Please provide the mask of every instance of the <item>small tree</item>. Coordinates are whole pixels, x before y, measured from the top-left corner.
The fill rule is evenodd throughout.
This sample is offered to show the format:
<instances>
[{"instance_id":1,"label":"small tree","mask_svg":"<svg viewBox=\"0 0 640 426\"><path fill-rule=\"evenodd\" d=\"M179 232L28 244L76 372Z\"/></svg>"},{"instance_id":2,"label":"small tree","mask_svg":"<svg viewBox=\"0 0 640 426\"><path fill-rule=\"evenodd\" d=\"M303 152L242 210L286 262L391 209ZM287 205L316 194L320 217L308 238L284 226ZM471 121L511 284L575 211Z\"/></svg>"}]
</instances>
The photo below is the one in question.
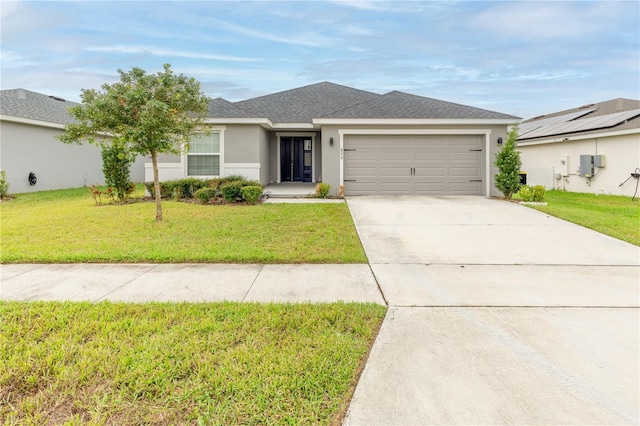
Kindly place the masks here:
<instances>
[{"instance_id":1,"label":"small tree","mask_svg":"<svg viewBox=\"0 0 640 426\"><path fill-rule=\"evenodd\" d=\"M506 142L496 157L495 165L498 167L499 173L495 175L496 186L504 195L505 199L511 199L512 195L519 191L520 185L520 173L521 163L520 154L517 150L518 129L515 125L508 133Z\"/></svg>"},{"instance_id":2,"label":"small tree","mask_svg":"<svg viewBox=\"0 0 640 426\"><path fill-rule=\"evenodd\" d=\"M162 210L159 184L157 158L159 153L178 154L188 147L189 138L197 129L202 128L208 109L208 98L200 92L199 82L182 74L175 76L169 64L164 64L164 71L152 75L139 68L134 68L128 72L118 70L121 81L110 85L105 83L100 92L93 89L83 90L81 95L82 105L71 108L70 113L78 122L66 126L64 134L57 138L64 143L81 143L85 141L99 145L123 142L129 152L151 157L153 167L156 208L156 221L162 221Z\"/></svg>"},{"instance_id":3,"label":"small tree","mask_svg":"<svg viewBox=\"0 0 640 426\"><path fill-rule=\"evenodd\" d=\"M130 179L130 166L135 160L135 154L129 152L125 143L115 138L112 143L102 145L103 172L106 185L113 189L115 193L115 198L120 201L124 201L129 195L133 188L133 184Z\"/></svg>"}]
</instances>

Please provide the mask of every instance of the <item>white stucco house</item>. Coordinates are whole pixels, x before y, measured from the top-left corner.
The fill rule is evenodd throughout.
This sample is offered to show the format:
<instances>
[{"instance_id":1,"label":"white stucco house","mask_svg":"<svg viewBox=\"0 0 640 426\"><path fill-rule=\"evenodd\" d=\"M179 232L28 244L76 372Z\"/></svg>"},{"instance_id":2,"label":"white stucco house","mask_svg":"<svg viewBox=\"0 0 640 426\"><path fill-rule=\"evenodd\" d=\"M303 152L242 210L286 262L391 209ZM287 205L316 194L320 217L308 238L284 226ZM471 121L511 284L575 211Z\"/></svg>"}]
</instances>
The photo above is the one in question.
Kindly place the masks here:
<instances>
[{"instance_id":1,"label":"white stucco house","mask_svg":"<svg viewBox=\"0 0 640 426\"><path fill-rule=\"evenodd\" d=\"M576 192L633 196L637 187L638 179L632 176L640 172L640 100L619 98L544 115L523 121L519 128L518 148L521 153L522 168L527 174L527 185L545 185L549 190L553 188Z\"/></svg>"},{"instance_id":2,"label":"white stucco house","mask_svg":"<svg viewBox=\"0 0 640 426\"><path fill-rule=\"evenodd\" d=\"M191 176L206 178L239 174L266 184L327 182L334 196L343 184L346 195L399 194L500 196L494 184L495 167L493 163L500 146L497 141L506 138L508 126L519 123L520 117L396 91L384 94L378 94L328 82L323 82L237 102L230 102L221 98L210 100L208 122L214 134L197 138L190 142L190 151L180 156L163 156L159 159L160 179L165 180ZM146 164L146 181L152 180L151 164Z\"/></svg>"},{"instance_id":3,"label":"white stucco house","mask_svg":"<svg viewBox=\"0 0 640 426\"><path fill-rule=\"evenodd\" d=\"M87 186L95 183L104 184L100 147L89 144L81 145L66 145L54 138L63 133L65 125L73 121L67 109L77 104L60 98L22 89L0 90L0 169L5 170L10 193L18 193ZM144 178L144 159L140 158L131 166L131 177L133 182L141 182Z\"/></svg>"}]
</instances>

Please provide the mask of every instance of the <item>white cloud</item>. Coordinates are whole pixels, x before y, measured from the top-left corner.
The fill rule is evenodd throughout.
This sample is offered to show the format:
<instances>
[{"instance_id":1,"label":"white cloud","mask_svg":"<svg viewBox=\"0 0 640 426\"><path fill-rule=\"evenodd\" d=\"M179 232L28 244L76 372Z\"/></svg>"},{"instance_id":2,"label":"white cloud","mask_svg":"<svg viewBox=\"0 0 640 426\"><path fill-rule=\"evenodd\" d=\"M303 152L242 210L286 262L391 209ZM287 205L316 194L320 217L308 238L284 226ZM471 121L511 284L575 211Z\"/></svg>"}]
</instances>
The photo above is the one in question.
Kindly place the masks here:
<instances>
[{"instance_id":1,"label":"white cloud","mask_svg":"<svg viewBox=\"0 0 640 426\"><path fill-rule=\"evenodd\" d=\"M3 49L0 52L0 63L2 66L2 68L16 68L28 66L37 65L37 62L30 60L19 54L11 50Z\"/></svg>"},{"instance_id":2,"label":"white cloud","mask_svg":"<svg viewBox=\"0 0 640 426\"><path fill-rule=\"evenodd\" d=\"M324 36L315 32L293 33L295 34L287 33L282 36L278 35L274 32L265 32L252 29L226 21L222 21L214 20L215 24L227 30L246 36L266 41L270 41L280 43L314 47L318 47L330 45L337 41L333 38Z\"/></svg>"},{"instance_id":3,"label":"white cloud","mask_svg":"<svg viewBox=\"0 0 640 426\"><path fill-rule=\"evenodd\" d=\"M148 54L163 57L180 57L187 58L239 62L255 62L261 60L257 58L245 57L222 55L185 51L163 49L151 47L134 45L116 45L114 46L90 46L84 49L85 50L91 52L125 53L128 54Z\"/></svg>"}]
</instances>

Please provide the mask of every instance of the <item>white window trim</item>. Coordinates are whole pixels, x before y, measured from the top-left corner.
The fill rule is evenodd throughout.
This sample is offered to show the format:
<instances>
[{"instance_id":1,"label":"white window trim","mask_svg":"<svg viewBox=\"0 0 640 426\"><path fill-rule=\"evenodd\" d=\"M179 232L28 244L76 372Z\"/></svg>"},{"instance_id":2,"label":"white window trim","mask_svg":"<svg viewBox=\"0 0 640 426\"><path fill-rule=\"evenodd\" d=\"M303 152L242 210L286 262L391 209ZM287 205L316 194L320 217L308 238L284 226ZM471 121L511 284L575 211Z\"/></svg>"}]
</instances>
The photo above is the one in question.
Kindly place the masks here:
<instances>
[{"instance_id":1,"label":"white window trim","mask_svg":"<svg viewBox=\"0 0 640 426\"><path fill-rule=\"evenodd\" d=\"M491 129L338 129L340 153L340 164L339 168L340 186L344 185L344 136L347 135L473 135L484 136L485 142L485 197L491 197L491 162L490 141Z\"/></svg>"},{"instance_id":2,"label":"white window trim","mask_svg":"<svg viewBox=\"0 0 640 426\"><path fill-rule=\"evenodd\" d=\"M311 137L312 143L311 147L312 161L312 183L316 183L315 177L316 173L315 166L316 161L315 154L315 142L316 132L276 132L276 145L277 157L276 161L277 165L277 178L276 182L281 184L281 163L280 148L281 144L280 137Z\"/></svg>"},{"instance_id":3,"label":"white window trim","mask_svg":"<svg viewBox=\"0 0 640 426\"><path fill-rule=\"evenodd\" d=\"M189 154L186 150L181 156L181 166L183 170L183 176L193 178L206 179L216 177L220 177L224 176L224 137L226 126L212 126L210 129L212 133L219 133L219 147L220 145L219 154L219 171L220 175L201 175L203 176L195 175L192 176L188 175L188 163L187 159ZM201 153L194 153L194 155L204 155ZM216 155L215 153L210 155Z\"/></svg>"}]
</instances>

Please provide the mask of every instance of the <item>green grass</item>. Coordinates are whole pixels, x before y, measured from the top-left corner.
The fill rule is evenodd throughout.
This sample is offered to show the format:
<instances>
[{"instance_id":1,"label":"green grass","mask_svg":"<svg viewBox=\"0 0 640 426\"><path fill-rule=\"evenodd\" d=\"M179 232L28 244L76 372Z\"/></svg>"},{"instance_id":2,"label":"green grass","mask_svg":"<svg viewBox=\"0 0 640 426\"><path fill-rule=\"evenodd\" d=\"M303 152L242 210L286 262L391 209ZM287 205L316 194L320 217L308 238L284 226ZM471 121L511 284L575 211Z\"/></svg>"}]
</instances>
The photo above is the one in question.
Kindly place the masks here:
<instances>
[{"instance_id":1,"label":"green grass","mask_svg":"<svg viewBox=\"0 0 640 426\"><path fill-rule=\"evenodd\" d=\"M555 190L546 192L545 199L548 206L530 205L530 207L610 236L623 240L640 247L640 201L634 201L629 197L568 192Z\"/></svg>"},{"instance_id":2,"label":"green grass","mask_svg":"<svg viewBox=\"0 0 640 426\"><path fill-rule=\"evenodd\" d=\"M312 305L225 303L193 304L151 303L147 304L55 302L0 302L0 416L4 424L214 424L218 425L309 424L340 424L349 402L364 359L382 321L386 307L372 304L328 304Z\"/></svg>"},{"instance_id":3,"label":"green grass","mask_svg":"<svg viewBox=\"0 0 640 426\"><path fill-rule=\"evenodd\" d=\"M147 262L159 263L202 262L243 263L366 263L366 258L346 204L266 204L254 206L238 205L203 205L172 201L163 202L164 221L155 223L155 204L151 202L96 206L88 190L81 188L77 189L21 194L12 200L0 203L0 215L2 238L0 258L1 263Z\"/></svg>"}]
</instances>

